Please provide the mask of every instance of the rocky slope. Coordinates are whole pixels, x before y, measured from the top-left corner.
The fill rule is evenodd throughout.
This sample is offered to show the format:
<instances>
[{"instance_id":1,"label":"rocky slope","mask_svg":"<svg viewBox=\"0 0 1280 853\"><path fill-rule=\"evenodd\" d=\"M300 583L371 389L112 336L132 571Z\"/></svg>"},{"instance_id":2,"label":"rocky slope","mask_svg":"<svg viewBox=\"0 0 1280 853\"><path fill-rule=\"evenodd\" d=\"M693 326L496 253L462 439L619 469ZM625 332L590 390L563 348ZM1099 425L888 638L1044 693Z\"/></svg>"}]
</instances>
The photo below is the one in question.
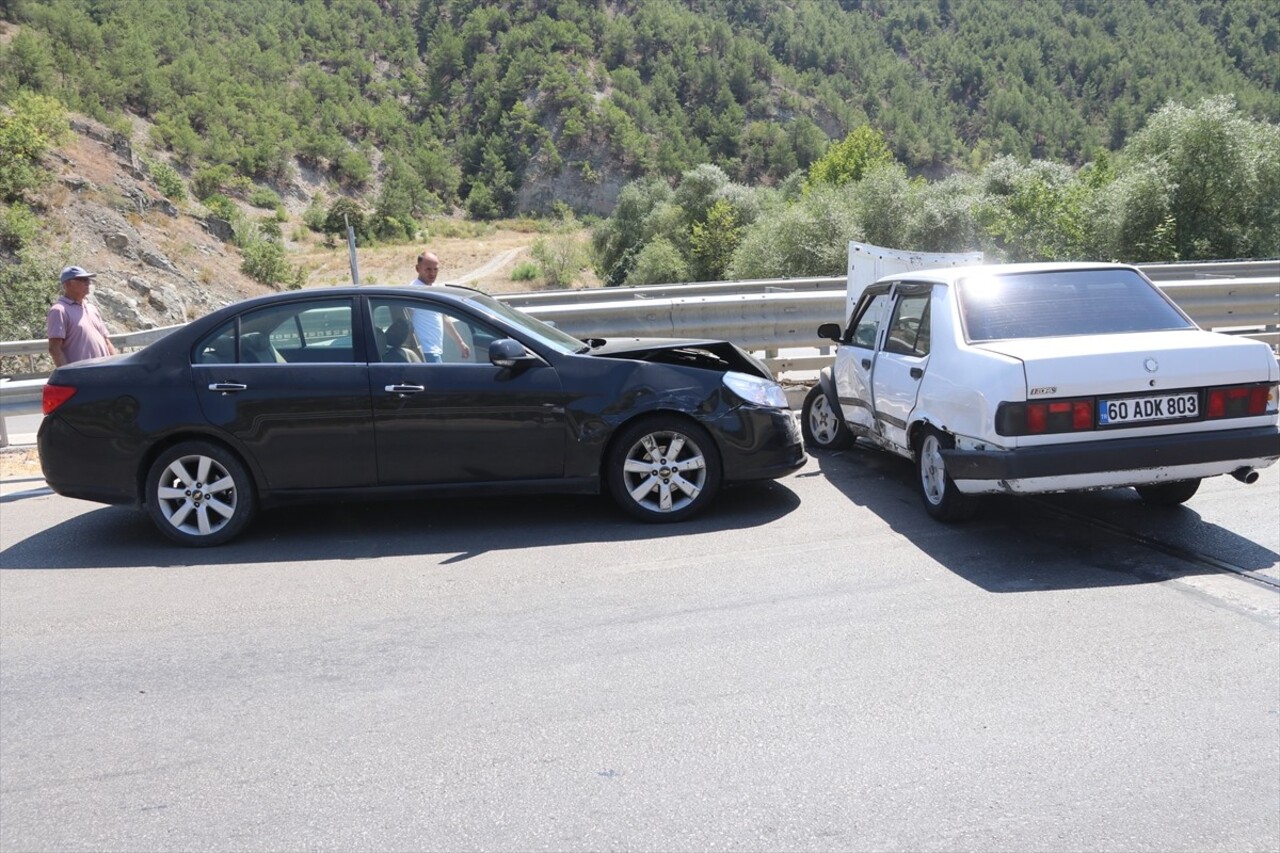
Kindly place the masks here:
<instances>
[{"instance_id":1,"label":"rocky slope","mask_svg":"<svg viewBox=\"0 0 1280 853\"><path fill-rule=\"evenodd\" d=\"M94 297L113 332L139 330L185 322L231 301L271 290L239 272L240 254L228 241L231 235L226 224L207 216L194 204L177 205L164 198L148 180L131 139L90 120L78 118L72 122L73 139L54 154L50 162L59 185L48 193L57 255L63 263L80 265L96 273Z\"/></svg>"}]
</instances>

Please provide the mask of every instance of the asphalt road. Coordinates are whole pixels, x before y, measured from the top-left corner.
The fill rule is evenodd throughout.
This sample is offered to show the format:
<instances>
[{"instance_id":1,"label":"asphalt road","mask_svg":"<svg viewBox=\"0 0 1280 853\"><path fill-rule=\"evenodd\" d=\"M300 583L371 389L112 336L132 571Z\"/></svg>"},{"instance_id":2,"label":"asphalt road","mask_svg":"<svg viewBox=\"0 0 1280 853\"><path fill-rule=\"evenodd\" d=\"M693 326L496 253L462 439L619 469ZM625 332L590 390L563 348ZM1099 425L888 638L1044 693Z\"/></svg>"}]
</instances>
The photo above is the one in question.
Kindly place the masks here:
<instances>
[{"instance_id":1,"label":"asphalt road","mask_svg":"<svg viewBox=\"0 0 1280 853\"><path fill-rule=\"evenodd\" d=\"M267 514L242 539L215 551L178 550L164 543L141 513L54 497L36 479L0 488L0 850L973 850L1276 851L1280 845L1280 478L1273 467L1251 488L1220 477L1183 509L1153 511L1127 491L1045 500L994 500L975 522L952 528L931 523L916 502L904 463L856 450L817 458L783 482L727 490L709 515L675 528L633 525L600 498L441 501L292 509Z\"/></svg>"}]
</instances>

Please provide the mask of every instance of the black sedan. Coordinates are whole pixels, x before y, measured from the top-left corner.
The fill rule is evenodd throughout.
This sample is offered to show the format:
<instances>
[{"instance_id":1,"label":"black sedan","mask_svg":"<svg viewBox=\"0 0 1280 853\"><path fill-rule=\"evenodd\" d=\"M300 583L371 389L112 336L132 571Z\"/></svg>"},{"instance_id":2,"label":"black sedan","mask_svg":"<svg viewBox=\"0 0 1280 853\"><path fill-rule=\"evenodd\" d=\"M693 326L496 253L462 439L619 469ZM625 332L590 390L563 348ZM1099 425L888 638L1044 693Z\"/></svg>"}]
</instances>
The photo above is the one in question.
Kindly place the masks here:
<instances>
[{"instance_id":1,"label":"black sedan","mask_svg":"<svg viewBox=\"0 0 1280 853\"><path fill-rule=\"evenodd\" d=\"M678 521L703 509L724 482L779 478L804 464L801 438L782 391L763 364L729 342L700 340L579 340L481 293L462 287L361 287L293 291L247 300L202 317L138 352L59 367L47 382L38 443L46 481L59 494L103 503L143 505L164 535L183 545L218 545L238 535L261 507L302 499L506 493L597 493L606 489L627 513L644 521Z\"/></svg>"}]
</instances>

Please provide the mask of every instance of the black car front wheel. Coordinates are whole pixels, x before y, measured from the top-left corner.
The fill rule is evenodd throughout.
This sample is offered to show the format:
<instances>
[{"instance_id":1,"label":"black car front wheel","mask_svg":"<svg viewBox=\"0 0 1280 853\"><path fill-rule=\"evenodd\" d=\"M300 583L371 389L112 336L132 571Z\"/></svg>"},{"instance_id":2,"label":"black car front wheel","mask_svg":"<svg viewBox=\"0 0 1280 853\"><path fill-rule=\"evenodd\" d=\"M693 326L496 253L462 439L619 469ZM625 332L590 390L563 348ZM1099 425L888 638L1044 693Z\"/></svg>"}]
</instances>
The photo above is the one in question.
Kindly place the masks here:
<instances>
[{"instance_id":1,"label":"black car front wheel","mask_svg":"<svg viewBox=\"0 0 1280 853\"><path fill-rule=\"evenodd\" d=\"M650 522L672 522L687 518L702 510L712 499L718 490L722 477L721 464L713 439L705 429L687 420L672 416L659 416L646 419L626 427L618 437L606 463L606 480L612 496L622 509L635 518Z\"/></svg>"},{"instance_id":2,"label":"black car front wheel","mask_svg":"<svg viewBox=\"0 0 1280 853\"><path fill-rule=\"evenodd\" d=\"M198 547L219 545L237 536L250 521L256 510L256 496L247 470L237 457L225 448L205 441L188 441L167 449L152 464L147 475L147 509L153 521L164 535L179 544Z\"/></svg>"}]
</instances>

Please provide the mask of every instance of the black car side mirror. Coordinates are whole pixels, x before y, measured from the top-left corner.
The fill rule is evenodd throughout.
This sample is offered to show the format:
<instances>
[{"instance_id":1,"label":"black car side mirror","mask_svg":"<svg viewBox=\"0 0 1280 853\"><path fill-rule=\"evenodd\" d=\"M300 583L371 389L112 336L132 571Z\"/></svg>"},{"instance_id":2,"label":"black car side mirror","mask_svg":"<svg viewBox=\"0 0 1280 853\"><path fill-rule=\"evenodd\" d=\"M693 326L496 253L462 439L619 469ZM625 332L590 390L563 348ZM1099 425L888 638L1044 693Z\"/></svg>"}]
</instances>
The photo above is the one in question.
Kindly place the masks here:
<instances>
[{"instance_id":1,"label":"black car side mirror","mask_svg":"<svg viewBox=\"0 0 1280 853\"><path fill-rule=\"evenodd\" d=\"M834 323L824 323L819 326L817 332L819 337L832 340L838 342L842 340L842 331L839 325Z\"/></svg>"},{"instance_id":2,"label":"black car side mirror","mask_svg":"<svg viewBox=\"0 0 1280 853\"><path fill-rule=\"evenodd\" d=\"M492 341L489 345L489 359L492 364L499 367L510 368L522 363L529 363L537 360L535 356L529 355L521 343L513 339L504 338Z\"/></svg>"}]
</instances>

